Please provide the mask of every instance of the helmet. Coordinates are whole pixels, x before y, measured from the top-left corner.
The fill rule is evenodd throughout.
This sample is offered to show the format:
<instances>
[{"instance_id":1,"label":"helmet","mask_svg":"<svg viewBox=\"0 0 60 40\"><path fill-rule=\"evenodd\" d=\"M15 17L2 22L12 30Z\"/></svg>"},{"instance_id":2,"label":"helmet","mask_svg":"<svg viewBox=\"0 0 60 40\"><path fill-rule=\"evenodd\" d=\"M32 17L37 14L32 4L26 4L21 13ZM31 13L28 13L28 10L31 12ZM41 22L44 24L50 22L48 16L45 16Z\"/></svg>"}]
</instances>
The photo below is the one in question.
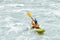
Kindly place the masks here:
<instances>
[{"instance_id":1,"label":"helmet","mask_svg":"<svg viewBox=\"0 0 60 40\"><path fill-rule=\"evenodd\" d=\"M36 17L34 21L35 23L36 25L37 23Z\"/></svg>"}]
</instances>

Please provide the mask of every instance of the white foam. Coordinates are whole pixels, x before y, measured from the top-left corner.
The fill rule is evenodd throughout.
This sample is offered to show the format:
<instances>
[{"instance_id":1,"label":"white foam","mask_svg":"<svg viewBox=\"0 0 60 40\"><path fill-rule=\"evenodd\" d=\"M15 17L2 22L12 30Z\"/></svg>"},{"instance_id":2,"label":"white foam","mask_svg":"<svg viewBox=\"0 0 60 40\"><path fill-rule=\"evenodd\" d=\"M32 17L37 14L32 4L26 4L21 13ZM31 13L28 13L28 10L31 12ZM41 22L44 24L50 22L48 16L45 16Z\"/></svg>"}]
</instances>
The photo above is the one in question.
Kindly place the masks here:
<instances>
[{"instance_id":1,"label":"white foam","mask_svg":"<svg viewBox=\"0 0 60 40\"><path fill-rule=\"evenodd\" d=\"M1 15L0 18L2 18Z\"/></svg>"},{"instance_id":2,"label":"white foam","mask_svg":"<svg viewBox=\"0 0 60 40\"><path fill-rule=\"evenodd\" d=\"M12 31L16 32L17 33L18 32L20 28L16 26L15 28L13 23L12 23L9 25L7 26L11 29L8 31L8 33Z\"/></svg>"},{"instance_id":3,"label":"white foam","mask_svg":"<svg viewBox=\"0 0 60 40\"><path fill-rule=\"evenodd\" d=\"M60 10L54 10L53 13L58 16L60 16Z\"/></svg>"},{"instance_id":4,"label":"white foam","mask_svg":"<svg viewBox=\"0 0 60 40\"><path fill-rule=\"evenodd\" d=\"M18 25L24 25L21 23L15 23Z\"/></svg>"},{"instance_id":5,"label":"white foam","mask_svg":"<svg viewBox=\"0 0 60 40\"><path fill-rule=\"evenodd\" d=\"M8 31L13 31L18 32L19 28L17 27L10 27L12 28Z\"/></svg>"},{"instance_id":6,"label":"white foam","mask_svg":"<svg viewBox=\"0 0 60 40\"><path fill-rule=\"evenodd\" d=\"M5 6L24 6L24 4L5 4Z\"/></svg>"},{"instance_id":7,"label":"white foam","mask_svg":"<svg viewBox=\"0 0 60 40\"><path fill-rule=\"evenodd\" d=\"M34 0L31 0L32 3Z\"/></svg>"},{"instance_id":8,"label":"white foam","mask_svg":"<svg viewBox=\"0 0 60 40\"><path fill-rule=\"evenodd\" d=\"M4 8L4 6L0 6L0 8Z\"/></svg>"},{"instance_id":9,"label":"white foam","mask_svg":"<svg viewBox=\"0 0 60 40\"><path fill-rule=\"evenodd\" d=\"M5 21L11 21L9 20L14 18L11 17L7 16L5 19Z\"/></svg>"}]
</instances>

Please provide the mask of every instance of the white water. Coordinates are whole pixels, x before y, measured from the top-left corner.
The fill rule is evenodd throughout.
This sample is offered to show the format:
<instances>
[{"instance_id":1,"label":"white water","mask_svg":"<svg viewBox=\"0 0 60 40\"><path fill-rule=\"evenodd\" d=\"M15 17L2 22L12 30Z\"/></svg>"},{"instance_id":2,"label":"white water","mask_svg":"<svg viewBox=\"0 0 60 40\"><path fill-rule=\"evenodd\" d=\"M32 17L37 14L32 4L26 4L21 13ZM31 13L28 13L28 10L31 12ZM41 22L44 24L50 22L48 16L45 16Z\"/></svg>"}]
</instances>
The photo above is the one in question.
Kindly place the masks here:
<instances>
[{"instance_id":1,"label":"white water","mask_svg":"<svg viewBox=\"0 0 60 40\"><path fill-rule=\"evenodd\" d=\"M0 0L0 40L60 40L60 0ZM43 34L45 35L40 35L35 32L32 30L26 30L29 26L30 28L31 19L30 18L26 16L27 11L30 11L35 19L36 17L38 21L38 22L42 27L42 28L46 30L47 31Z\"/></svg>"}]
</instances>

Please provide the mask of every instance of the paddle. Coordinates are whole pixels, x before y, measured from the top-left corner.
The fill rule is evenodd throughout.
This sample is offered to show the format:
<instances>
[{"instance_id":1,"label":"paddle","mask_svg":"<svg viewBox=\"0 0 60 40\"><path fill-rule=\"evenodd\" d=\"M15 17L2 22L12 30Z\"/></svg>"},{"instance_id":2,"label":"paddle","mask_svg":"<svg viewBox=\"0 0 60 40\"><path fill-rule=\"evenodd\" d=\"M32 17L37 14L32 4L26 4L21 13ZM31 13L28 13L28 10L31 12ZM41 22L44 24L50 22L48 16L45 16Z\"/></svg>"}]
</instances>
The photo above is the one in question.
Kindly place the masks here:
<instances>
[{"instance_id":1,"label":"paddle","mask_svg":"<svg viewBox=\"0 0 60 40\"><path fill-rule=\"evenodd\" d=\"M33 19L31 14L28 10L27 15L28 16L33 20Z\"/></svg>"}]
</instances>

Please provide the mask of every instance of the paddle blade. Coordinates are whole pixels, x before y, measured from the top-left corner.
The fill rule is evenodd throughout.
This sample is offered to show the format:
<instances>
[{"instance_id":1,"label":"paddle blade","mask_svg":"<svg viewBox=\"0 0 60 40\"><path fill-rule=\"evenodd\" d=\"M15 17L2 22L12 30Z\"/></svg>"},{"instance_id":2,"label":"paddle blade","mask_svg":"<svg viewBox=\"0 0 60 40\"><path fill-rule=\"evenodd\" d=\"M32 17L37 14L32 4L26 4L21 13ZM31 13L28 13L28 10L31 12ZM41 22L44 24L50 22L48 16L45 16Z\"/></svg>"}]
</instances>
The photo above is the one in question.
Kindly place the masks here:
<instances>
[{"instance_id":1,"label":"paddle blade","mask_svg":"<svg viewBox=\"0 0 60 40\"><path fill-rule=\"evenodd\" d=\"M31 17L31 13L29 12L27 12L27 16Z\"/></svg>"}]
</instances>

